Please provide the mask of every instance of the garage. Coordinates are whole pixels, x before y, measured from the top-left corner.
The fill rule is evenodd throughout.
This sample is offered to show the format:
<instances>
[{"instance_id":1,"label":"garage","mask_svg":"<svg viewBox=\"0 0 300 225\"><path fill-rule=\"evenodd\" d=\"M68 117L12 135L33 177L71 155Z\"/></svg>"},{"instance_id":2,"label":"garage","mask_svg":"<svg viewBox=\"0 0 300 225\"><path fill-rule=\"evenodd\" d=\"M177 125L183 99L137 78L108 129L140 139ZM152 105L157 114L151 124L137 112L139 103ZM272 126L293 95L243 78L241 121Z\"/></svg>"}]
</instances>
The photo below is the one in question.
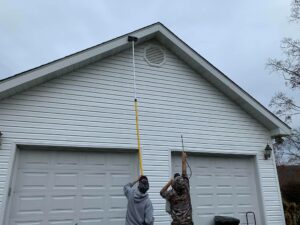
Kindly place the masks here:
<instances>
[{"instance_id":1,"label":"garage","mask_svg":"<svg viewBox=\"0 0 300 225\"><path fill-rule=\"evenodd\" d=\"M192 171L192 176L190 180L191 195L193 210L193 214L194 224L212 224L214 216L218 215L235 217L241 220L241 225L246 224L246 212L254 212L257 220L257 224L261 224L260 214L255 173L254 161L254 157L218 156L214 155L188 154L188 162ZM181 172L181 154L174 153L172 156L172 167L173 173L177 172ZM248 214L249 224L254 224L254 218L253 214ZM187 173L190 174L189 168Z\"/></svg>"},{"instance_id":2,"label":"garage","mask_svg":"<svg viewBox=\"0 0 300 225\"><path fill-rule=\"evenodd\" d=\"M291 128L272 113L161 23L155 23L56 60L0 80L0 224L10 225L69 224L76 225L91 224L124 224L126 201L122 192L123 185L138 176L137 152L127 150L137 149L137 123L133 96L138 98L139 129L143 168L150 181L149 195L153 204L156 225L170 225L170 217L165 210L165 200L159 196L159 192L169 179L172 171L179 169L179 155L170 156L170 151L183 149L179 136L184 135L184 145L190 153L189 162L192 168L191 189L195 225L212 225L213 215L225 215L239 217L244 225L246 224L245 212L253 211L257 218L257 224L274 225L285 225L284 213L273 154L267 155L265 150L268 144L274 143L274 137L286 137L292 133ZM129 36L138 38L134 46L128 41ZM249 224L253 224L253 216L249 215Z\"/></svg>"},{"instance_id":3,"label":"garage","mask_svg":"<svg viewBox=\"0 0 300 225\"><path fill-rule=\"evenodd\" d=\"M59 149L51 150L26 150L18 150L17 155L12 183L12 187L6 223L10 225L25 224L39 225L40 224L78 225L111 224L115 225L124 224L127 200L123 195L123 185L129 181L137 177L136 156L134 153L109 151L76 151Z\"/></svg>"}]
</instances>

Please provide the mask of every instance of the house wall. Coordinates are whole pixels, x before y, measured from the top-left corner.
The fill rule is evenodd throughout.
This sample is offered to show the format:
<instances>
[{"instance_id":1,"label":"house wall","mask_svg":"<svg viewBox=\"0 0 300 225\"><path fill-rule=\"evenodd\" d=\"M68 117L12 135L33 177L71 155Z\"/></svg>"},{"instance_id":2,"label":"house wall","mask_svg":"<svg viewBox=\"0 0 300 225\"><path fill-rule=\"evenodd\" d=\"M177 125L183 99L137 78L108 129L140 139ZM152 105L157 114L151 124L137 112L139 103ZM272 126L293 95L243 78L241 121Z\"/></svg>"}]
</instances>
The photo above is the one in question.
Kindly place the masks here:
<instances>
[{"instance_id":1,"label":"house wall","mask_svg":"<svg viewBox=\"0 0 300 225\"><path fill-rule=\"evenodd\" d=\"M260 124L237 105L186 65L167 49L166 63L161 67L150 67L143 58L144 48L149 42L136 47L137 94L139 101L139 109L141 141L143 152L144 173L149 176L151 186L150 194L155 210L156 224L168 224L169 218L165 212L165 203L159 195L159 191L169 178L170 174L170 150L182 149L180 135L184 134L184 144L187 151L230 153L246 151L257 155L259 176L256 177L261 183L267 225L284 225L274 160L263 160L262 152L269 138L269 132ZM0 151L0 200L2 216L5 205L5 201L8 189L9 169L13 162L12 150L15 143L23 143L78 146L112 147L129 148L136 146L135 117L133 103L133 84L131 51L129 50L55 79L2 101L0 105L0 126L3 133L2 143Z\"/></svg>"}]
</instances>

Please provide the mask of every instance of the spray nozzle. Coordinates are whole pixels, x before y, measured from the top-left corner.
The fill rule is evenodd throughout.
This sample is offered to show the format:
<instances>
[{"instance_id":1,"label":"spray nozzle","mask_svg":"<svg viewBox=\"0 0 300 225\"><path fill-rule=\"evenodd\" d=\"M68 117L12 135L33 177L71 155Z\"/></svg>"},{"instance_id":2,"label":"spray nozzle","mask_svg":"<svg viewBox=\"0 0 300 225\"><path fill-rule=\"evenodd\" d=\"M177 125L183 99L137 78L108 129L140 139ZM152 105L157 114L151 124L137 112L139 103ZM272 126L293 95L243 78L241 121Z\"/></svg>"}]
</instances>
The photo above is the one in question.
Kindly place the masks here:
<instances>
[{"instance_id":1,"label":"spray nozzle","mask_svg":"<svg viewBox=\"0 0 300 225\"><path fill-rule=\"evenodd\" d=\"M128 36L128 42L137 42L138 40L138 38L133 36Z\"/></svg>"}]
</instances>

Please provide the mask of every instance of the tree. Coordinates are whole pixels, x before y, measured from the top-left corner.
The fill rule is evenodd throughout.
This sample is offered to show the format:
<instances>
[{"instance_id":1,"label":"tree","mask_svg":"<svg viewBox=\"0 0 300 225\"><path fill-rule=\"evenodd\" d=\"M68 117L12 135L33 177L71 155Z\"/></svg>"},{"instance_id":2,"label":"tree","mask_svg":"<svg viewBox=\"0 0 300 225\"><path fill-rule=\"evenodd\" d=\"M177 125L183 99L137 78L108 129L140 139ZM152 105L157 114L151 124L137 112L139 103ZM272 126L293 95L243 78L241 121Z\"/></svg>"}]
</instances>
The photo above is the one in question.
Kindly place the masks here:
<instances>
[{"instance_id":1,"label":"tree","mask_svg":"<svg viewBox=\"0 0 300 225\"><path fill-rule=\"evenodd\" d=\"M300 21L300 2L299 0L295 0L292 2L291 15L291 20Z\"/></svg>"},{"instance_id":2,"label":"tree","mask_svg":"<svg viewBox=\"0 0 300 225\"><path fill-rule=\"evenodd\" d=\"M273 147L275 151L276 164L278 165L291 164L298 164L300 160L300 128L297 128L292 130L292 134L291 135L284 138L282 142L278 142L273 145Z\"/></svg>"},{"instance_id":3,"label":"tree","mask_svg":"<svg viewBox=\"0 0 300 225\"><path fill-rule=\"evenodd\" d=\"M281 43L281 49L284 54L285 58L283 59L269 59L267 65L271 70L273 72L279 73L284 79L287 86L293 90L300 91L300 39L284 38ZM293 130L291 135L282 139L277 139L275 146L275 154L277 163L281 164L285 162L291 163L300 162L300 128ZM281 92L277 92L273 97L269 105L273 109L275 114L284 119L284 122L291 123L293 116L300 115L300 106L295 103L294 99ZM290 22L300 23L300 0L293 0L291 6L291 13L290 18L291 18Z\"/></svg>"}]
</instances>

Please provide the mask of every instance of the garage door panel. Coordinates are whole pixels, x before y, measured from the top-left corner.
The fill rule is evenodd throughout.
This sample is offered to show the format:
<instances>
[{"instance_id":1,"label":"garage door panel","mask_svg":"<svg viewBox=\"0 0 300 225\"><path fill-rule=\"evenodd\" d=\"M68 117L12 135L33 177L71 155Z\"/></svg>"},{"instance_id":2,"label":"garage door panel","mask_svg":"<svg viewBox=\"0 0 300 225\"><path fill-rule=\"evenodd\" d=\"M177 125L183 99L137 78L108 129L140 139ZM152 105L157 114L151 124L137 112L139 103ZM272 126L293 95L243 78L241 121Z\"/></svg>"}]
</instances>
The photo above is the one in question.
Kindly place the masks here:
<instances>
[{"instance_id":1,"label":"garage door panel","mask_svg":"<svg viewBox=\"0 0 300 225\"><path fill-rule=\"evenodd\" d=\"M196 187L192 188L191 189L192 192L196 194L194 195L201 194L211 194L211 189L212 191L213 186L208 184L202 184L204 185L200 185ZM194 185L191 183L190 181L190 185Z\"/></svg>"},{"instance_id":2,"label":"garage door panel","mask_svg":"<svg viewBox=\"0 0 300 225\"><path fill-rule=\"evenodd\" d=\"M72 195L56 196L49 196L50 198L48 202L49 202L49 206L50 211L58 210L73 210L73 208L76 203L76 198L77 198L76 194Z\"/></svg>"},{"instance_id":3,"label":"garage door panel","mask_svg":"<svg viewBox=\"0 0 300 225\"><path fill-rule=\"evenodd\" d=\"M76 218L76 214L75 210L71 209L49 209L48 213L42 218L47 220L45 221L60 221L65 222L67 220L74 220L72 219Z\"/></svg>"},{"instance_id":4,"label":"garage door panel","mask_svg":"<svg viewBox=\"0 0 300 225\"><path fill-rule=\"evenodd\" d=\"M108 212L108 216L109 220L120 219L124 219L126 216L126 208L121 208L123 209L119 208L121 209L117 208L119 209L110 209Z\"/></svg>"},{"instance_id":5,"label":"garage door panel","mask_svg":"<svg viewBox=\"0 0 300 225\"><path fill-rule=\"evenodd\" d=\"M102 206L100 206L88 207L82 208L77 212L80 219L104 219L106 217L107 211L104 206L106 205Z\"/></svg>"},{"instance_id":6,"label":"garage door panel","mask_svg":"<svg viewBox=\"0 0 300 225\"><path fill-rule=\"evenodd\" d=\"M80 161L80 154L74 154L74 152L72 151L55 151L54 154L55 154L55 158L54 162L55 166L59 166L64 167L64 166L74 168L74 165L78 165Z\"/></svg>"},{"instance_id":7,"label":"garage door panel","mask_svg":"<svg viewBox=\"0 0 300 225\"><path fill-rule=\"evenodd\" d=\"M105 208L106 200L104 195L87 195L89 196L84 195L79 197L80 206L79 206L81 211L85 211L87 212L90 210L104 210Z\"/></svg>"},{"instance_id":8,"label":"garage door panel","mask_svg":"<svg viewBox=\"0 0 300 225\"><path fill-rule=\"evenodd\" d=\"M212 218L216 215L207 209L202 212L196 213L194 213L195 209L193 212L193 217L194 223L195 225L195 221L201 221L201 224L206 225L211 225L212 223Z\"/></svg>"},{"instance_id":9,"label":"garage door panel","mask_svg":"<svg viewBox=\"0 0 300 225\"><path fill-rule=\"evenodd\" d=\"M89 209L83 209L79 211L77 216L79 217L79 220L85 220L86 223L89 220L95 222L95 221L104 220L107 215L107 213L103 210L95 208L91 208Z\"/></svg>"},{"instance_id":10,"label":"garage door panel","mask_svg":"<svg viewBox=\"0 0 300 225\"><path fill-rule=\"evenodd\" d=\"M207 193L202 193L200 194L195 194L196 196L196 200L197 202L201 202L204 207L208 207L210 206L211 208L212 204L212 203L214 200L213 194Z\"/></svg>"},{"instance_id":11,"label":"garage door panel","mask_svg":"<svg viewBox=\"0 0 300 225\"><path fill-rule=\"evenodd\" d=\"M205 155L189 154L188 161L192 169L193 174L190 180L192 205L193 207L193 216L195 224L212 224L214 216L218 215L238 217L241 221L245 221L245 212L250 211L254 211L260 225L260 218L256 187L256 182L254 174L254 166L252 158L227 156L223 157L211 155ZM181 172L181 159L180 154L172 154L172 168L173 172Z\"/></svg>"},{"instance_id":12,"label":"garage door panel","mask_svg":"<svg viewBox=\"0 0 300 225\"><path fill-rule=\"evenodd\" d=\"M126 215L125 216L125 212L119 211L115 210L117 211L109 212L109 218L107 224L112 225L124 225L125 222L124 219Z\"/></svg>"},{"instance_id":13,"label":"garage door panel","mask_svg":"<svg viewBox=\"0 0 300 225\"><path fill-rule=\"evenodd\" d=\"M112 173L110 179L111 177L111 186L114 187L122 187L123 189L124 184L128 183L128 182L130 179L130 174L126 173L122 174Z\"/></svg>"},{"instance_id":14,"label":"garage door panel","mask_svg":"<svg viewBox=\"0 0 300 225\"><path fill-rule=\"evenodd\" d=\"M237 198L236 201L238 205L242 205L246 202L250 202L252 201L251 197L252 198L249 194L237 194Z\"/></svg>"},{"instance_id":15,"label":"garage door panel","mask_svg":"<svg viewBox=\"0 0 300 225\"><path fill-rule=\"evenodd\" d=\"M121 211L123 211L121 212L126 211L127 202L126 199L121 196L110 196L108 201L107 206L110 212L114 213L115 212Z\"/></svg>"},{"instance_id":16,"label":"garage door panel","mask_svg":"<svg viewBox=\"0 0 300 225\"><path fill-rule=\"evenodd\" d=\"M132 166L128 164L128 161L123 162L125 163L116 163L108 165L107 169L113 172L114 171L115 171L119 174L126 174L129 172L126 172L132 168Z\"/></svg>"},{"instance_id":17,"label":"garage door panel","mask_svg":"<svg viewBox=\"0 0 300 225\"><path fill-rule=\"evenodd\" d=\"M232 213L234 210L234 206L225 204L223 204L222 203L216 207L216 212L215 210L216 215L221 215L225 216L229 215L233 215L233 213Z\"/></svg>"},{"instance_id":18,"label":"garage door panel","mask_svg":"<svg viewBox=\"0 0 300 225\"><path fill-rule=\"evenodd\" d=\"M206 204L204 204L200 206L194 207L193 205L193 218L194 216L194 215L198 215L202 216L214 214L214 206L212 204L208 203Z\"/></svg>"},{"instance_id":19,"label":"garage door panel","mask_svg":"<svg viewBox=\"0 0 300 225\"><path fill-rule=\"evenodd\" d=\"M82 172L82 174L80 182L83 187L94 187L103 188L107 179L106 177L106 173L102 172L101 173L97 172Z\"/></svg>"},{"instance_id":20,"label":"garage door panel","mask_svg":"<svg viewBox=\"0 0 300 225\"><path fill-rule=\"evenodd\" d=\"M233 207L232 205L232 201L234 197L232 193L217 193L216 196L216 203L217 203L219 207Z\"/></svg>"},{"instance_id":21,"label":"garage door panel","mask_svg":"<svg viewBox=\"0 0 300 225\"><path fill-rule=\"evenodd\" d=\"M98 164L94 163L96 164L88 164L82 165L78 168L80 168L80 171L105 171L107 168L108 167L104 164Z\"/></svg>"},{"instance_id":22,"label":"garage door panel","mask_svg":"<svg viewBox=\"0 0 300 225\"><path fill-rule=\"evenodd\" d=\"M106 214L104 211L93 209L89 210L85 210L79 211L77 215L80 218L76 221L85 220L85 222L89 221L93 221L93 222L101 220L104 221L107 216L107 212Z\"/></svg>"},{"instance_id":23,"label":"garage door panel","mask_svg":"<svg viewBox=\"0 0 300 225\"><path fill-rule=\"evenodd\" d=\"M235 185L242 185L246 186L247 185L251 185L250 180L249 182L249 177L252 177L250 176L234 175L234 179Z\"/></svg>"},{"instance_id":24,"label":"garage door panel","mask_svg":"<svg viewBox=\"0 0 300 225\"><path fill-rule=\"evenodd\" d=\"M78 179L79 175L78 173L70 172L57 172L53 174L53 188L76 188L78 184Z\"/></svg>"},{"instance_id":25,"label":"garage door panel","mask_svg":"<svg viewBox=\"0 0 300 225\"><path fill-rule=\"evenodd\" d=\"M18 173L17 175L20 182L19 181L17 186L16 184L15 191L17 192L21 190L39 190L46 189L48 182L49 173L47 172L45 172L25 170L26 171L18 171Z\"/></svg>"},{"instance_id":26,"label":"garage door panel","mask_svg":"<svg viewBox=\"0 0 300 225\"><path fill-rule=\"evenodd\" d=\"M123 185L136 178L138 170L137 165L137 159L136 154L104 152L56 151L21 150L19 156L19 163L15 174L16 178L11 199L10 210L8 222L9 225L14 224L73 224L77 223L84 224L110 224L111 221L115 221L115 224L124 224L125 220L126 205L127 201L123 194Z\"/></svg>"},{"instance_id":27,"label":"garage door panel","mask_svg":"<svg viewBox=\"0 0 300 225\"><path fill-rule=\"evenodd\" d=\"M252 172L254 171L250 171L246 168L234 168L232 172L234 172L232 173L238 175L238 174L242 175L247 174L252 175ZM252 166L251 164L244 164L248 166L248 168Z\"/></svg>"},{"instance_id":28,"label":"garage door panel","mask_svg":"<svg viewBox=\"0 0 300 225\"><path fill-rule=\"evenodd\" d=\"M80 209L78 213L80 219L104 219L106 215L106 213L104 209L98 208L86 208L84 209Z\"/></svg>"},{"instance_id":29,"label":"garage door panel","mask_svg":"<svg viewBox=\"0 0 300 225\"><path fill-rule=\"evenodd\" d=\"M77 193L77 189L73 188L56 188L52 187L52 189L48 189L45 193L45 195L49 197L49 199L56 198L61 198L59 197L63 198L71 196L76 196L78 192ZM35 195L34 192L33 195Z\"/></svg>"},{"instance_id":30,"label":"garage door panel","mask_svg":"<svg viewBox=\"0 0 300 225\"><path fill-rule=\"evenodd\" d=\"M90 154L83 155L81 159L82 160L84 161L84 166L88 167L89 166L105 166L107 164L106 161L106 156L99 157L99 153L95 152L90 152Z\"/></svg>"},{"instance_id":31,"label":"garage door panel","mask_svg":"<svg viewBox=\"0 0 300 225\"><path fill-rule=\"evenodd\" d=\"M236 191L237 195L244 195L248 194L252 192L251 188L248 186L238 186L237 188L236 186Z\"/></svg>"},{"instance_id":32,"label":"garage door panel","mask_svg":"<svg viewBox=\"0 0 300 225\"><path fill-rule=\"evenodd\" d=\"M43 220L38 220L38 221L30 219L30 220L27 221L29 222L24 223L21 221L15 220L17 221L12 221L12 224L15 225L43 225Z\"/></svg>"},{"instance_id":33,"label":"garage door panel","mask_svg":"<svg viewBox=\"0 0 300 225\"><path fill-rule=\"evenodd\" d=\"M234 169L238 169L243 170L246 172L252 172L248 170L249 166L253 165L252 164L250 160L249 162L249 159L245 158L235 158L232 163Z\"/></svg>"},{"instance_id":34,"label":"garage door panel","mask_svg":"<svg viewBox=\"0 0 300 225\"><path fill-rule=\"evenodd\" d=\"M205 215L199 215L195 217L194 215L194 218L197 218L193 220L201 221L203 225L204 224L211 225L212 223L211 224L211 219L214 215L207 214Z\"/></svg>"},{"instance_id":35,"label":"garage door panel","mask_svg":"<svg viewBox=\"0 0 300 225\"><path fill-rule=\"evenodd\" d=\"M123 187L111 187L110 190L110 194L111 198L113 196L119 196L125 199L126 199L124 195L123 194Z\"/></svg>"},{"instance_id":36,"label":"garage door panel","mask_svg":"<svg viewBox=\"0 0 300 225\"><path fill-rule=\"evenodd\" d=\"M41 223L44 219L45 214L43 212L37 213L39 212L33 213L27 212L29 213L19 213L12 219L11 224L31 224L35 222L37 223Z\"/></svg>"},{"instance_id":37,"label":"garage door panel","mask_svg":"<svg viewBox=\"0 0 300 225\"><path fill-rule=\"evenodd\" d=\"M30 212L34 213L35 212L40 213L44 206L46 201L46 197L45 196L31 197L20 196L18 200L18 201L15 202L19 213L28 212L26 213Z\"/></svg>"},{"instance_id":38,"label":"garage door panel","mask_svg":"<svg viewBox=\"0 0 300 225\"><path fill-rule=\"evenodd\" d=\"M16 211L14 211L13 216L16 218L23 217L27 217L30 219L31 219L33 215L34 217L39 216L43 216L43 209L45 202L45 197L41 196L42 197L30 197L18 196L18 198L13 201L12 204L16 209Z\"/></svg>"},{"instance_id":39,"label":"garage door panel","mask_svg":"<svg viewBox=\"0 0 300 225\"><path fill-rule=\"evenodd\" d=\"M232 187L233 185L233 180L234 180L232 176L227 174L228 175L222 174L224 175L215 175L214 179L215 179L216 186L219 187L225 187L223 188Z\"/></svg>"},{"instance_id":40,"label":"garage door panel","mask_svg":"<svg viewBox=\"0 0 300 225\"><path fill-rule=\"evenodd\" d=\"M58 221L65 222L67 221L65 220L73 220L76 216L76 212L73 210L65 210L53 209L49 211L47 215L43 217L43 219L47 218L48 221L53 221L60 222Z\"/></svg>"},{"instance_id":41,"label":"garage door panel","mask_svg":"<svg viewBox=\"0 0 300 225\"><path fill-rule=\"evenodd\" d=\"M104 188L97 188L91 187L93 188L81 188L80 190L81 196L94 196L96 197L101 196L105 196L106 190L108 189Z\"/></svg>"},{"instance_id":42,"label":"garage door panel","mask_svg":"<svg viewBox=\"0 0 300 225\"><path fill-rule=\"evenodd\" d=\"M225 160L221 157L215 157L211 164L209 165L213 165L213 167L216 171L221 173L227 171L225 170L232 169L233 167L233 163L231 158L228 158L227 161L223 161ZM211 166L210 167L211 169Z\"/></svg>"},{"instance_id":43,"label":"garage door panel","mask_svg":"<svg viewBox=\"0 0 300 225\"><path fill-rule=\"evenodd\" d=\"M46 170L50 167L51 161L52 155L50 153L50 155L42 151L38 151L35 155L20 154L20 157L22 157L22 161L19 162L19 168L26 169L26 168L35 169L46 169Z\"/></svg>"},{"instance_id":44,"label":"garage door panel","mask_svg":"<svg viewBox=\"0 0 300 225\"><path fill-rule=\"evenodd\" d=\"M208 185L212 184L213 180L211 179L213 178L212 175L208 174L202 174L198 175L195 175L196 179L193 180L194 187L200 187L204 185Z\"/></svg>"},{"instance_id":45,"label":"garage door panel","mask_svg":"<svg viewBox=\"0 0 300 225\"><path fill-rule=\"evenodd\" d=\"M95 225L102 224L103 222L103 220L101 219L81 219L83 220L79 220L79 224L82 225Z\"/></svg>"},{"instance_id":46,"label":"garage door panel","mask_svg":"<svg viewBox=\"0 0 300 225\"><path fill-rule=\"evenodd\" d=\"M60 220L58 219L59 220L53 219L55 220L50 220L49 223L49 225L74 225L74 221L71 219Z\"/></svg>"},{"instance_id":47,"label":"garage door panel","mask_svg":"<svg viewBox=\"0 0 300 225\"><path fill-rule=\"evenodd\" d=\"M217 193L221 195L232 194L233 190L234 191L233 187L230 187L221 185L217 186L217 184L213 189L215 193ZM214 196L217 197L217 195ZM212 189L211 190L212 192Z\"/></svg>"},{"instance_id":48,"label":"garage door panel","mask_svg":"<svg viewBox=\"0 0 300 225\"><path fill-rule=\"evenodd\" d=\"M126 173L126 172L131 170L129 170L131 167L131 163L130 165L131 160L129 156L125 154L121 154L119 155L112 155L109 159L110 163L108 165L107 163L107 168L111 171L117 171L122 172L122 171Z\"/></svg>"}]
</instances>

